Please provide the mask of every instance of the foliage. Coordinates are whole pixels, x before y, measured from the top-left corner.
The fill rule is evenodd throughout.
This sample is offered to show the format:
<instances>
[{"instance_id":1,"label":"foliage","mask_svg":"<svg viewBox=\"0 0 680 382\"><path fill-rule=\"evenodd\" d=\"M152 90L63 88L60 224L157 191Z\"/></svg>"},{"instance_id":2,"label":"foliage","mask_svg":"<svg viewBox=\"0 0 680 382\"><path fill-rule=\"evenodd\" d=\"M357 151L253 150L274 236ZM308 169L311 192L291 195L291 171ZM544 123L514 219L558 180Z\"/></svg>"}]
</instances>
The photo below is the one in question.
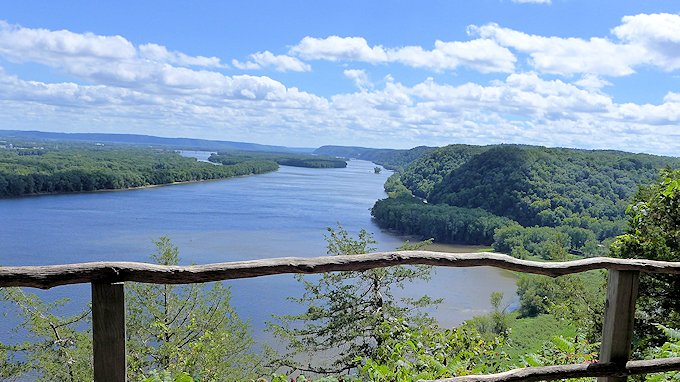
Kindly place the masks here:
<instances>
[{"instance_id":1,"label":"foliage","mask_svg":"<svg viewBox=\"0 0 680 382\"><path fill-rule=\"evenodd\" d=\"M301 276L297 279L304 284L305 292L302 297L290 299L306 307L306 311L298 315L288 315L277 317L280 323L271 323L270 328L276 336L287 341L289 352L280 363L293 369L324 374L336 374L356 368L360 359L373 357L384 341L377 331L380 325L388 320L402 318L419 322L429 322L426 318L418 313L418 308L435 303L426 296L416 300L396 298L393 293L395 288L402 288L406 283L416 280L430 278L430 267L399 266L388 268L373 269L361 272L348 272L326 273L317 278L312 279ZM362 229L355 238L342 227L335 229L328 228L327 245L329 255L355 255L374 251L375 242L371 234ZM303 354L315 355L314 364L301 365L299 360ZM327 360L318 360L323 353L329 356Z\"/></svg>"},{"instance_id":2,"label":"foliage","mask_svg":"<svg viewBox=\"0 0 680 382\"><path fill-rule=\"evenodd\" d=\"M544 314L533 317L528 317L520 318L517 312L509 313L508 321L509 333L503 346L499 349L508 355L508 361L502 365L505 368L509 368L513 365L520 365L523 363L522 359L526 354L539 352L543 347L545 343L551 341L554 336L575 337L577 333L576 326L578 323L562 318L558 318L552 314Z\"/></svg>"},{"instance_id":3,"label":"foliage","mask_svg":"<svg viewBox=\"0 0 680 382\"><path fill-rule=\"evenodd\" d=\"M525 226L560 226L570 217L590 217L602 220L616 221L623 218L628 198L634 194L638 185L651 182L655 178L659 168L670 165L680 167L680 159L609 151L590 151L522 146L501 145L492 148L471 158L449 174L428 196L428 201L435 203L445 203L459 207L482 208L492 213L510 218ZM613 236L619 233L610 233L602 235Z\"/></svg>"},{"instance_id":4,"label":"foliage","mask_svg":"<svg viewBox=\"0 0 680 382\"><path fill-rule=\"evenodd\" d=\"M519 224L509 229L505 223L493 227L502 229L497 250L522 258L533 255L545 258L546 250L542 242L556 242L555 236L566 234L569 240L558 240L563 247L573 253L588 256L607 255L607 240L626 231L625 208L627 201L635 192L637 185L653 181L658 168L665 166L680 166L680 159L610 151L591 151L510 145L484 146L450 145L426 153L411 163L402 173L386 182L386 191L393 200L379 200L374 207L374 216L379 224L406 234L434 237L437 241L474 242L451 237L459 230L447 228L459 224L464 226L473 225L474 216L460 211L480 209L492 216L509 218ZM407 190L415 196L427 199L427 204L409 200ZM491 243L491 235L487 233L480 243ZM505 234L510 241L503 242Z\"/></svg>"},{"instance_id":5,"label":"foliage","mask_svg":"<svg viewBox=\"0 0 680 382\"><path fill-rule=\"evenodd\" d=\"M224 165L235 165L249 161L265 161L274 162L280 165L298 167L321 168L343 168L347 166L346 160L342 159L324 156L305 154L277 153L261 152L223 152L219 153L212 153L208 160L215 163L220 163Z\"/></svg>"},{"instance_id":6,"label":"foliage","mask_svg":"<svg viewBox=\"0 0 680 382\"><path fill-rule=\"evenodd\" d=\"M485 338L471 326L463 325L456 328L443 330L435 325L425 326L420 325L412 326L403 319L392 318L381 323L376 330L381 340L372 357L363 359L358 373L365 380L384 382L404 382L425 379L436 379L454 376L496 372L500 363L505 356L497 350L503 343L502 337Z\"/></svg>"},{"instance_id":7,"label":"foliage","mask_svg":"<svg viewBox=\"0 0 680 382\"><path fill-rule=\"evenodd\" d=\"M495 230L493 246L494 250L502 253L506 253L521 259L535 257L545 260L555 260L554 255L555 251L564 250L576 255L588 257L603 256L607 254L606 248L597 241L593 232L587 229L569 226L551 227L523 227L517 224L499 228Z\"/></svg>"},{"instance_id":8,"label":"foliage","mask_svg":"<svg viewBox=\"0 0 680 382\"><path fill-rule=\"evenodd\" d=\"M570 322L578 323L580 334L592 341L598 340L601 332L601 319L604 313L605 280L604 273L599 271L593 271L583 274L561 276L553 279L545 276L533 275L520 275L517 283L520 306L518 310L519 317L535 317L542 314L551 314L560 319Z\"/></svg>"},{"instance_id":9,"label":"foliage","mask_svg":"<svg viewBox=\"0 0 680 382\"><path fill-rule=\"evenodd\" d=\"M425 154L435 149L431 147L421 146L406 150L392 149L377 149L360 147L342 146L332 146L323 146L315 150L313 154L325 155L337 157L352 158L371 161L388 169L398 171L402 170L415 160Z\"/></svg>"},{"instance_id":10,"label":"foliage","mask_svg":"<svg viewBox=\"0 0 680 382\"><path fill-rule=\"evenodd\" d=\"M560 336L556 336L549 342L547 342L539 352L527 354L523 358L523 367L531 367L572 364L585 363L595 363L598 359L598 351L600 344L591 342L585 339L577 337L571 338L567 338ZM578 381L589 382L594 380L591 378L575 378L569 380L574 382Z\"/></svg>"},{"instance_id":11,"label":"foliage","mask_svg":"<svg viewBox=\"0 0 680 382\"><path fill-rule=\"evenodd\" d=\"M237 176L274 171L279 167L275 162L260 160L244 161L228 166L217 166L181 156L173 152L143 149L117 148L66 148L68 149L49 150L39 155L20 155L21 151L0 150L0 197L17 196L42 193L75 192L139 187L180 182L227 178Z\"/></svg>"},{"instance_id":12,"label":"foliage","mask_svg":"<svg viewBox=\"0 0 680 382\"><path fill-rule=\"evenodd\" d=\"M648 355L651 358L661 358L680 357L680 330L666 327L660 324L656 324L655 327L661 331L666 338L666 342L662 345L651 350ZM646 377L646 381L653 382L680 381L680 372L669 372L665 373L651 374Z\"/></svg>"},{"instance_id":13,"label":"foliage","mask_svg":"<svg viewBox=\"0 0 680 382\"><path fill-rule=\"evenodd\" d=\"M630 228L626 234L618 237L612 248L614 256L624 258L642 258L665 261L680 261L680 170L663 170L661 174L661 179L655 183L639 190L628 210ZM658 346L663 340L654 324L660 323L668 327L680 327L680 301L677 297L680 293L680 275L655 275L642 273L640 281L636 333L640 348L648 347L647 342Z\"/></svg>"},{"instance_id":14,"label":"foliage","mask_svg":"<svg viewBox=\"0 0 680 382\"><path fill-rule=\"evenodd\" d=\"M413 196L410 190L404 186L400 179L400 174L395 172L387 179L384 185L385 192L389 195L390 198L411 197Z\"/></svg>"},{"instance_id":15,"label":"foliage","mask_svg":"<svg viewBox=\"0 0 680 382\"><path fill-rule=\"evenodd\" d=\"M438 242L473 244L490 244L493 239L495 230L504 227L517 224L506 218L497 216L480 209L472 209L443 205L433 205L422 202L416 198L405 195L397 198L390 198L377 201L371 211L373 216L381 227L396 230L404 234L415 234L433 239Z\"/></svg>"},{"instance_id":16,"label":"foliage","mask_svg":"<svg viewBox=\"0 0 680 382\"><path fill-rule=\"evenodd\" d=\"M254 378L261 373L261 359L251 350L254 342L249 333L247 324L241 321L229 303L231 293L220 283L214 283L209 289L206 284L166 285L132 283L126 286L128 315L127 322L128 360L128 373L131 380L138 380L153 370L163 370L173 377L183 372L201 381L222 380L240 381ZM166 236L156 241L157 251L151 258L157 263L164 265L177 265L179 261L178 250Z\"/></svg>"},{"instance_id":17,"label":"foliage","mask_svg":"<svg viewBox=\"0 0 680 382\"><path fill-rule=\"evenodd\" d=\"M18 288L0 288L2 299L13 303L22 322L17 329L27 334L27 340L22 343L11 345L0 344L3 353L0 362L0 378L7 380L28 375L33 379L39 381L75 381L92 380L91 357L92 351L91 330L79 330L83 322L87 319L90 312L89 308L77 314L63 317L53 313L64 305L68 300L59 300L52 303L45 303L35 295Z\"/></svg>"},{"instance_id":18,"label":"foliage","mask_svg":"<svg viewBox=\"0 0 680 382\"><path fill-rule=\"evenodd\" d=\"M130 380L189 382L194 379L202 381L234 381L251 380L263 374L262 357L252 351L253 341L248 331L248 326L240 320L229 304L229 290L218 283L209 288L204 284L178 285L126 284L128 376ZM92 357L91 328L84 324L90 320L90 308L74 316L61 317L53 312L67 301L62 300L47 304L36 296L15 288L0 289L3 299L13 303L23 321L18 329L27 332L29 338L22 344L0 346L0 378L28 377L42 381L79 381L92 380ZM151 258L162 265L176 265L179 261L178 251L165 236L156 241L157 251Z\"/></svg>"},{"instance_id":19,"label":"foliage","mask_svg":"<svg viewBox=\"0 0 680 382\"><path fill-rule=\"evenodd\" d=\"M492 338L497 336L506 337L508 334L510 318L506 307L500 307L503 299L503 292L491 292L490 299L492 310L490 314L475 317L465 322L469 325L472 325L478 332L487 338Z\"/></svg>"},{"instance_id":20,"label":"foliage","mask_svg":"<svg viewBox=\"0 0 680 382\"><path fill-rule=\"evenodd\" d=\"M411 163L407 169L403 172L402 181L407 188L415 195L424 199L428 199L433 191L439 188L444 180L455 170L472 158L472 157L489 149L489 146L449 145L426 153Z\"/></svg>"},{"instance_id":21,"label":"foliage","mask_svg":"<svg viewBox=\"0 0 680 382\"><path fill-rule=\"evenodd\" d=\"M154 370L147 376L140 380L143 382L194 382L195 380L188 374L184 372L179 372L173 375L172 373L166 371L160 372Z\"/></svg>"}]
</instances>

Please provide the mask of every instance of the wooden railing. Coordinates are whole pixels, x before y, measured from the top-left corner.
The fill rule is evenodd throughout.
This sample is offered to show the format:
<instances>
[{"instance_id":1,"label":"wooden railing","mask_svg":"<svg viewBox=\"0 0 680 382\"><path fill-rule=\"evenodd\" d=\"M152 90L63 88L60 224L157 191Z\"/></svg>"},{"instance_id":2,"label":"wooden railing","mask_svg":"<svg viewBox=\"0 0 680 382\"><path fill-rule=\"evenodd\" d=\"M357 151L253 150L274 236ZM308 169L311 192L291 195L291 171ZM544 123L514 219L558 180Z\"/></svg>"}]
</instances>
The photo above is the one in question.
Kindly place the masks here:
<instances>
[{"instance_id":1,"label":"wooden railing","mask_svg":"<svg viewBox=\"0 0 680 382\"><path fill-rule=\"evenodd\" d=\"M56 286L83 283L92 283L93 353L95 382L117 382L126 380L124 282L138 282L162 284L188 284L280 274L307 274L337 271L360 271L383 267L414 264L454 267L490 266L508 270L554 277L598 269L608 269L608 287L599 363L524 368L496 374L447 378L439 381L471 382L476 381L535 381L582 377L598 377L601 382L625 381L631 375L680 370L680 357L640 361L629 361L635 304L640 272L672 274L680 275L680 263L629 259L595 258L564 262L538 262L517 259L506 255L491 253L465 253L455 254L424 251L398 251L346 256L329 256L310 258L281 258L187 266L164 266L152 264L128 262L101 262L43 266L0 267L0 287L30 287L48 289Z\"/></svg>"}]
</instances>

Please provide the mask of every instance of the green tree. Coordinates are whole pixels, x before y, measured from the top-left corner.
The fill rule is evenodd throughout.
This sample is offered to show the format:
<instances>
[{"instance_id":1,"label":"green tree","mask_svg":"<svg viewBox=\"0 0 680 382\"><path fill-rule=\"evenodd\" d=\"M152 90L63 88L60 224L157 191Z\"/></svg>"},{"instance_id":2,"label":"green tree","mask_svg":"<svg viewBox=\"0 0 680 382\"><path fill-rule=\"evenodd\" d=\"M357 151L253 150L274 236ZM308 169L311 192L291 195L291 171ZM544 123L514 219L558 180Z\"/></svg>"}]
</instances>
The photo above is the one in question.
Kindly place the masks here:
<instances>
[{"instance_id":1,"label":"green tree","mask_svg":"<svg viewBox=\"0 0 680 382\"><path fill-rule=\"evenodd\" d=\"M363 358L358 374L366 380L381 382L405 382L423 379L437 379L462 375L491 373L499 371L499 365L506 357L497 350L503 343L503 338L496 336L483 336L472 325L466 324L450 329L439 328L436 324L424 325L410 325L403 319L394 318L381 323L375 332L382 340L371 358Z\"/></svg>"},{"instance_id":2,"label":"green tree","mask_svg":"<svg viewBox=\"0 0 680 382\"><path fill-rule=\"evenodd\" d=\"M203 381L238 381L255 379L263 374L263 357L252 351L254 342L245 323L241 321L229 303L231 292L220 283L180 285L166 285L126 283L128 375L131 381L174 381L187 382L193 379ZM22 320L17 330L27 333L27 341L12 345L0 345L0 379L27 377L40 381L92 381L92 335L88 323L91 319L89 307L77 315L62 317L54 312L68 301L64 299L48 304L35 295L18 288L1 288L0 296L13 304ZM156 241L157 252L151 256L156 263L175 266L179 261L178 250L166 236Z\"/></svg>"},{"instance_id":3,"label":"green tree","mask_svg":"<svg viewBox=\"0 0 680 382\"><path fill-rule=\"evenodd\" d=\"M629 228L627 233L618 237L612 246L613 256L624 258L641 258L666 261L680 261L680 170L662 170L661 180L647 187L640 189L627 211L629 218ZM659 345L664 339L653 324L660 323L668 327L680 327L680 277L676 275L655 275L643 273L641 276L636 327L640 347L647 347L649 343Z\"/></svg>"},{"instance_id":4,"label":"green tree","mask_svg":"<svg viewBox=\"0 0 680 382\"><path fill-rule=\"evenodd\" d=\"M278 316L278 323L270 323L270 328L275 335L287 342L289 353L280 361L282 365L298 370L326 374L348 372L358 366L362 358L373 358L385 339L377 331L384 322L395 319L423 322L430 320L416 309L437 303L426 296L419 299L398 299L393 293L396 288L403 288L406 282L430 278L431 267L415 266L400 266L356 272L346 272L326 273L317 278L297 277L304 285L305 292L301 298L290 298L307 308L303 314ZM344 229L340 227L336 230L328 228L327 247L329 255L355 255L375 251L375 240L367 231L361 230L355 239ZM314 355L313 361L304 366L301 361L303 354ZM319 360L323 354L328 356L326 360Z\"/></svg>"},{"instance_id":5,"label":"green tree","mask_svg":"<svg viewBox=\"0 0 680 382\"><path fill-rule=\"evenodd\" d=\"M45 303L36 295L17 288L0 288L0 294L3 300L12 302L21 321L17 330L26 334L27 340L13 345L0 344L0 379L9 380L27 375L37 381L67 381L71 382L93 380L91 363L92 351L91 330L82 330L82 323L89 319L90 309L88 308L77 314L63 317L53 313L68 301L63 299L50 303Z\"/></svg>"},{"instance_id":6,"label":"green tree","mask_svg":"<svg viewBox=\"0 0 680 382\"><path fill-rule=\"evenodd\" d=\"M219 380L224 381L240 381L256 378L262 371L262 358L254 353L252 347L254 342L248 330L248 325L241 321L230 304L230 291L220 283L179 285L166 285L131 283L126 286L128 315L127 319L128 365L130 380L136 380L153 370L161 370L174 375L184 372L201 381ZM165 265L177 265L179 261L178 248L165 236L156 241L157 251L152 257L155 263Z\"/></svg>"}]
</instances>

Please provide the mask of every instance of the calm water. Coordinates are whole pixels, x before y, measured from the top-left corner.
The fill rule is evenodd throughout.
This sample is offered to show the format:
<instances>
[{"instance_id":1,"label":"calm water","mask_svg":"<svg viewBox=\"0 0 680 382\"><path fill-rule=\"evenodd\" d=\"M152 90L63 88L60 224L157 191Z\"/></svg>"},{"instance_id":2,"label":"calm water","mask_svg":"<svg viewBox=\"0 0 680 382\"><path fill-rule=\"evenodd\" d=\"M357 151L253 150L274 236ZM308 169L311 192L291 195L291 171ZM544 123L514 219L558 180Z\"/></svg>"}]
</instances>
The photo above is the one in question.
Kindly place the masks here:
<instances>
[{"instance_id":1,"label":"calm water","mask_svg":"<svg viewBox=\"0 0 680 382\"><path fill-rule=\"evenodd\" d=\"M35 265L107 260L114 261L146 261L154 249L153 240L163 235L168 235L179 248L182 262L198 264L286 256L317 256L325 254L324 228L341 224L352 233L364 228L374 233L380 250L391 250L400 245L403 238L381 231L371 220L369 209L377 199L385 197L382 186L390 172L374 174L372 162L351 161L346 169L312 169L285 167L274 173L216 181L125 191L43 196L0 200L0 265ZM494 291L503 291L508 300L514 298L514 280L509 274L490 268L439 269L433 280L413 286L405 295L427 294L447 299L435 314L443 325L452 325L489 310L488 295ZM289 313L299 308L287 301L285 297L300 295L301 288L291 275L282 275L226 282L232 289L232 303L242 317L251 320L256 337L263 338L262 331L271 314ZM88 285L58 287L40 294L50 299L67 296L72 298L71 310L84 305L90 298ZM11 315L0 324L0 338L16 321ZM7 305L0 305L0 309L7 311Z\"/></svg>"}]
</instances>

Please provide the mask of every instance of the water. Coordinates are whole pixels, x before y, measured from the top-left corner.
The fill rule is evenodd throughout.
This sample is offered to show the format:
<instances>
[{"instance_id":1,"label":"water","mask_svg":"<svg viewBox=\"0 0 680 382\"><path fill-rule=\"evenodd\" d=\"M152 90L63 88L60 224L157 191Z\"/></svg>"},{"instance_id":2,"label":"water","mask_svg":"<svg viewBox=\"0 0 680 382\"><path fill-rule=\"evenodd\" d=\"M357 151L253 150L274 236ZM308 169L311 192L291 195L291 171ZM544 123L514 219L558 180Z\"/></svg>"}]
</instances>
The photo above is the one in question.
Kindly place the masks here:
<instances>
[{"instance_id":1,"label":"water","mask_svg":"<svg viewBox=\"0 0 680 382\"><path fill-rule=\"evenodd\" d=\"M165 234L179 247L183 265L290 256L319 256L325 254L325 227L335 227L339 223L352 233L364 228L375 234L379 250L390 250L399 246L404 238L380 230L371 219L369 210L375 200L385 197L382 186L390 171L374 174L372 162L351 161L345 169L309 169L282 166L279 171L267 174L214 181L123 191L41 196L0 200L0 265L37 265L99 261L147 261L154 249L153 240ZM445 298L445 303L434 313L443 325L454 325L464 320L489 311L488 295L494 291L503 291L508 299L515 294L515 279L507 273L491 268L446 269L440 268L431 282L419 282L403 294L410 295L428 294ZM257 338L263 338L265 323L274 314L290 313L299 309L285 298L301 295L301 287L290 274L226 282L232 289L232 303L241 317L250 320ZM47 298L71 297L71 310L84 306L90 299L89 285L56 287L40 294ZM11 315L0 324L0 339L17 322ZM7 305L0 305L0 309L8 309Z\"/></svg>"}]
</instances>

